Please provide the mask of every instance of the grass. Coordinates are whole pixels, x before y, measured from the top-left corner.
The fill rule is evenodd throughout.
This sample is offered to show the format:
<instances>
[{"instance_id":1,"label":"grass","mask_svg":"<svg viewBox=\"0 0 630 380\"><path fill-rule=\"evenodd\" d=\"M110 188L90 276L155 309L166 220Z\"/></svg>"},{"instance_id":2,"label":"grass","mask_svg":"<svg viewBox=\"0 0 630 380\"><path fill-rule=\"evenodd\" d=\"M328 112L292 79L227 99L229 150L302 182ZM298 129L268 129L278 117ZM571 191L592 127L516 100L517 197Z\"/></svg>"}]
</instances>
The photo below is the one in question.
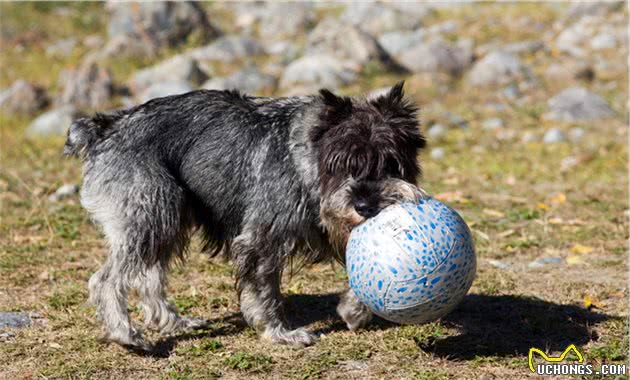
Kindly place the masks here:
<instances>
[{"instance_id":1,"label":"grass","mask_svg":"<svg viewBox=\"0 0 630 380\"><path fill-rule=\"evenodd\" d=\"M427 151L421 155L425 174L423 185L431 194L441 194L462 214L474 232L479 264L477 277L468 297L453 313L439 321L420 326L396 326L377 320L364 330L349 333L334 313L336 294L347 286L347 275L342 268L325 263L306 268L284 281L289 313L295 323L324 334L316 345L301 350L277 346L258 338L239 315L230 262L205 258L195 244L185 265L173 267L168 296L183 314L211 318L212 324L206 329L190 335L162 338L149 331L148 338L159 343L159 356L142 356L99 342L99 325L87 300L87 281L107 257L107 247L74 195L53 204L48 198L62 183L81 183L80 163L60 157L63 138L27 139L23 132L32 118L0 113L0 311L35 312L34 327L17 331L0 344L0 378L126 378L197 379L220 378L380 378L435 379L478 378L484 373L500 378L527 378L527 350L535 346L557 356L570 343L576 344L590 364L627 363L629 333L627 272L628 210L628 132L624 116L628 93L626 72L615 76L591 82L549 83L542 77L540 87L532 90L529 101L502 112L483 107L488 102L503 102L494 89L469 91L465 81L414 75L407 78L407 93L421 105L424 126L437 122L449 125L444 110L462 116L469 122L469 129L450 128L446 137L429 145L446 149L445 159L431 160ZM98 3L62 3L69 16L60 18L58 3L0 3L2 29L0 89L23 77L56 92L59 71L77 64L86 50L80 42L69 57L46 57L45 44L69 37L80 39L93 33L105 37L105 21ZM538 32L515 26L521 17L550 26L560 10L539 4L475 4L436 10L425 23L430 25L455 18L461 30L448 38L472 37L478 45L500 38L507 42L539 38ZM569 85L582 85L605 95L620 117L605 122L580 124L587 134L581 142L546 145L537 141L522 143L519 135L526 130L540 136L546 128L555 127L567 131L577 125L550 122L543 119L548 97ZM341 90L349 94L385 86L402 77L371 64L358 83ZM154 62L135 59L114 59L103 63L121 84L137 69ZM494 132L481 129L483 119L499 116L517 137L499 140ZM523 57L539 74L556 58L543 53ZM562 262L533 270L526 264L541 257L560 257ZM560 170L562 159L575 156L580 164L567 171ZM195 45L193 39L183 46L162 52L158 60ZM589 253L572 253L575 244L593 248ZM142 317L134 296L131 311L137 321ZM490 259L510 264L506 270L493 267ZM578 254L582 261L573 266L567 259ZM585 296L598 306L586 309Z\"/></svg>"}]
</instances>

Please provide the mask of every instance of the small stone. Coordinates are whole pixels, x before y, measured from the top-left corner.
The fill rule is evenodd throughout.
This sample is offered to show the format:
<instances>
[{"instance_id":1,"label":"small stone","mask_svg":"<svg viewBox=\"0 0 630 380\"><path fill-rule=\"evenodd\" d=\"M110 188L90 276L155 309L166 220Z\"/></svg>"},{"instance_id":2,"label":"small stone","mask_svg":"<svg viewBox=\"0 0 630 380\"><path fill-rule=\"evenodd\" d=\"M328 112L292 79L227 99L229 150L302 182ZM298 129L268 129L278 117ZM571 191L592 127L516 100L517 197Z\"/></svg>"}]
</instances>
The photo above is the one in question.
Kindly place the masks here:
<instances>
[{"instance_id":1,"label":"small stone","mask_svg":"<svg viewBox=\"0 0 630 380\"><path fill-rule=\"evenodd\" d=\"M563 261L561 257L546 257L544 258L540 258L529 263L528 264L528 268L532 269L539 268L543 267L550 264L558 264L563 262L561 261Z\"/></svg>"},{"instance_id":2,"label":"small stone","mask_svg":"<svg viewBox=\"0 0 630 380\"><path fill-rule=\"evenodd\" d=\"M27 313L19 312L0 312L0 331L9 328L18 329L28 327L31 325L31 319Z\"/></svg>"},{"instance_id":3,"label":"small stone","mask_svg":"<svg viewBox=\"0 0 630 380\"><path fill-rule=\"evenodd\" d=\"M482 128L485 130L494 130L498 129L503 128L504 124L503 120L499 118L491 118L484 120L482 123Z\"/></svg>"},{"instance_id":4,"label":"small stone","mask_svg":"<svg viewBox=\"0 0 630 380\"><path fill-rule=\"evenodd\" d=\"M323 87L337 88L342 85L346 85L356 80L358 72L360 68L355 63L347 61L340 60L333 56L325 54L316 54L302 57L288 65L285 70L280 81L281 88L287 88L296 84L307 85L311 84Z\"/></svg>"},{"instance_id":5,"label":"small stone","mask_svg":"<svg viewBox=\"0 0 630 380\"><path fill-rule=\"evenodd\" d=\"M431 41L433 42L421 43L404 50L399 54L395 58L398 63L413 73L428 72L432 73L443 72L453 75L458 75L472 64L473 52L471 48L465 44L459 45L450 44L443 41Z\"/></svg>"},{"instance_id":6,"label":"small stone","mask_svg":"<svg viewBox=\"0 0 630 380\"><path fill-rule=\"evenodd\" d=\"M523 79L528 76L528 70L517 56L511 53L499 50L488 54L476 63L468 74L468 82L474 86L486 86L506 84L519 79Z\"/></svg>"},{"instance_id":7,"label":"small stone","mask_svg":"<svg viewBox=\"0 0 630 380\"><path fill-rule=\"evenodd\" d=\"M231 62L264 53L264 47L255 39L248 37L236 35L227 35L219 38L209 45L195 49L190 52L190 56L200 61L212 61Z\"/></svg>"},{"instance_id":8,"label":"small stone","mask_svg":"<svg viewBox=\"0 0 630 380\"><path fill-rule=\"evenodd\" d=\"M502 90L502 93L506 98L511 99L515 99L519 97L520 93L518 86L514 84L511 84Z\"/></svg>"},{"instance_id":9,"label":"small stone","mask_svg":"<svg viewBox=\"0 0 630 380\"><path fill-rule=\"evenodd\" d=\"M579 142L583 138L585 134L585 130L582 128L577 127L575 128L571 128L569 131L569 139L573 142Z\"/></svg>"},{"instance_id":10,"label":"small stone","mask_svg":"<svg viewBox=\"0 0 630 380\"><path fill-rule=\"evenodd\" d=\"M537 40L531 40L529 41L523 41L506 45L502 49L503 51L514 54L523 54L521 53L531 54L543 49L545 46L543 41Z\"/></svg>"},{"instance_id":11,"label":"small stone","mask_svg":"<svg viewBox=\"0 0 630 380\"><path fill-rule=\"evenodd\" d=\"M57 99L57 104L62 105L70 104L80 108L100 108L105 106L113 95L114 91L113 79L109 70L101 66L95 56L88 56L79 66L78 68L70 71L61 73L59 83L63 84L63 90L61 94Z\"/></svg>"},{"instance_id":12,"label":"small stone","mask_svg":"<svg viewBox=\"0 0 630 380\"><path fill-rule=\"evenodd\" d=\"M225 90L228 89L236 89L251 94L258 94L267 90L273 90L276 84L276 79L270 75L262 73L254 67L250 67L245 69L238 71L226 78L214 78L204 83L200 88L209 89Z\"/></svg>"},{"instance_id":13,"label":"small stone","mask_svg":"<svg viewBox=\"0 0 630 380\"><path fill-rule=\"evenodd\" d=\"M457 127L463 129L467 129L469 125L468 126L468 122L465 119L458 115L450 113L451 112L447 112L443 115L448 119L450 125L454 127Z\"/></svg>"},{"instance_id":14,"label":"small stone","mask_svg":"<svg viewBox=\"0 0 630 380\"><path fill-rule=\"evenodd\" d=\"M22 114L32 114L40 110L48 105L49 99L44 88L40 87L23 80L17 80L7 89L1 92L0 93L0 108L9 112L9 113Z\"/></svg>"},{"instance_id":15,"label":"small stone","mask_svg":"<svg viewBox=\"0 0 630 380\"><path fill-rule=\"evenodd\" d=\"M427 7L418 3L413 3L401 4L404 8L398 7L394 4L377 3L369 2L350 2L341 16L341 21L360 27L364 30L372 35L377 36L389 31L400 30L412 30L421 26L421 21L429 12Z\"/></svg>"},{"instance_id":16,"label":"small stone","mask_svg":"<svg viewBox=\"0 0 630 380\"><path fill-rule=\"evenodd\" d=\"M66 105L51 110L39 116L34 120L30 124L26 131L26 135L30 137L39 136L64 136L72 122L79 114L74 106Z\"/></svg>"},{"instance_id":17,"label":"small stone","mask_svg":"<svg viewBox=\"0 0 630 380\"><path fill-rule=\"evenodd\" d=\"M545 134L543 138L543 142L547 144L551 144L558 143L566 141L566 136L563 131L560 130L556 128L550 128Z\"/></svg>"},{"instance_id":18,"label":"small stone","mask_svg":"<svg viewBox=\"0 0 630 380\"><path fill-rule=\"evenodd\" d=\"M402 53L413 46L420 44L424 39L426 32L422 29L418 29L414 31L393 31L382 34L378 39L380 45L389 55L394 56L398 55Z\"/></svg>"},{"instance_id":19,"label":"small stone","mask_svg":"<svg viewBox=\"0 0 630 380\"><path fill-rule=\"evenodd\" d=\"M64 184L56 190L53 194L48 197L48 200L52 202L56 202L60 200L71 196L79 192L79 186L75 184Z\"/></svg>"},{"instance_id":20,"label":"small stone","mask_svg":"<svg viewBox=\"0 0 630 380\"><path fill-rule=\"evenodd\" d=\"M550 120L568 121L572 122L579 121L587 121L612 117L614 113L603 98L590 92L586 89L582 87L571 87L560 92L548 101L548 111L545 117Z\"/></svg>"},{"instance_id":21,"label":"small stone","mask_svg":"<svg viewBox=\"0 0 630 380\"><path fill-rule=\"evenodd\" d=\"M591 39L590 44L591 48L595 50L599 50L610 49L617 47L617 40L615 36L611 34L605 33L600 33Z\"/></svg>"},{"instance_id":22,"label":"small stone","mask_svg":"<svg viewBox=\"0 0 630 380\"><path fill-rule=\"evenodd\" d=\"M445 136L446 132L447 132L445 127L441 124L438 123L433 125L427 130L427 136L432 139L439 139Z\"/></svg>"},{"instance_id":23,"label":"small stone","mask_svg":"<svg viewBox=\"0 0 630 380\"><path fill-rule=\"evenodd\" d=\"M498 260L491 259L487 262L491 265L497 268L505 270L509 268L510 268L510 264L504 262L499 260Z\"/></svg>"},{"instance_id":24,"label":"small stone","mask_svg":"<svg viewBox=\"0 0 630 380\"><path fill-rule=\"evenodd\" d=\"M166 82L156 83L152 85L146 89L137 96L139 102L143 103L149 100L156 98L164 97L172 95L180 94L192 91L195 89L187 82L183 81L168 81Z\"/></svg>"},{"instance_id":25,"label":"small stone","mask_svg":"<svg viewBox=\"0 0 630 380\"><path fill-rule=\"evenodd\" d=\"M133 74L128 83L129 87L134 94L138 94L160 82L185 82L193 86L199 85L209 78L200 68L196 59L183 55L177 55L153 66L140 70Z\"/></svg>"},{"instance_id":26,"label":"small stone","mask_svg":"<svg viewBox=\"0 0 630 380\"><path fill-rule=\"evenodd\" d=\"M445 150L442 148L438 148L440 147L436 148L433 148L430 153L431 158L436 160L440 160L444 158L445 156Z\"/></svg>"}]
</instances>

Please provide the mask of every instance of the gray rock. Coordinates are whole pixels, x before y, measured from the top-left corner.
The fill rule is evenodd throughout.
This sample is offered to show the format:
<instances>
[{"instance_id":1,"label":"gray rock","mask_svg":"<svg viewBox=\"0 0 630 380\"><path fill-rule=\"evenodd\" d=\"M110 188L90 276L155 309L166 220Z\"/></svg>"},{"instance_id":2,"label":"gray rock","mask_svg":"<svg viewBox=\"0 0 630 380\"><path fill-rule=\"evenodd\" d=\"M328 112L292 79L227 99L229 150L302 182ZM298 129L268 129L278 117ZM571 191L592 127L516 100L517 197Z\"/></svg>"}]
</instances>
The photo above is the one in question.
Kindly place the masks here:
<instances>
[{"instance_id":1,"label":"gray rock","mask_svg":"<svg viewBox=\"0 0 630 380\"><path fill-rule=\"evenodd\" d=\"M432 34L449 34L457 32L461 28L458 22L454 20L449 20L444 22L433 25L427 29L427 33Z\"/></svg>"},{"instance_id":2,"label":"gray rock","mask_svg":"<svg viewBox=\"0 0 630 380\"><path fill-rule=\"evenodd\" d=\"M472 64L473 52L468 46L461 46L449 44L443 41L433 41L431 42L421 43L407 49L395 57L397 62L407 69L413 72L428 72L432 73L441 72L445 72L454 75L459 74Z\"/></svg>"},{"instance_id":3,"label":"gray rock","mask_svg":"<svg viewBox=\"0 0 630 380\"><path fill-rule=\"evenodd\" d=\"M501 50L508 53L517 54L531 54L544 49L545 45L543 41L539 40L529 40L527 41L523 41L506 45Z\"/></svg>"},{"instance_id":4,"label":"gray rock","mask_svg":"<svg viewBox=\"0 0 630 380\"><path fill-rule=\"evenodd\" d=\"M342 85L348 84L356 80L360 67L354 63L340 60L330 55L319 54L313 55L305 56L289 64L285 70L280 81L280 85L283 89L296 84L309 85L316 85L322 87L336 88Z\"/></svg>"},{"instance_id":5,"label":"gray rock","mask_svg":"<svg viewBox=\"0 0 630 380\"><path fill-rule=\"evenodd\" d=\"M615 36L611 34L607 33L600 33L591 39L590 44L591 48L595 50L599 50L610 49L617 47L617 40Z\"/></svg>"},{"instance_id":6,"label":"gray rock","mask_svg":"<svg viewBox=\"0 0 630 380\"><path fill-rule=\"evenodd\" d=\"M104 59L125 57L132 58L142 58L151 57L156 54L156 48L152 45L144 43L140 40L124 35L120 35L110 38L99 53L100 57Z\"/></svg>"},{"instance_id":7,"label":"gray rock","mask_svg":"<svg viewBox=\"0 0 630 380\"><path fill-rule=\"evenodd\" d=\"M21 312L0 312L0 330L4 330L8 328L15 329L19 329L31 326L31 319L28 314Z\"/></svg>"},{"instance_id":8,"label":"gray rock","mask_svg":"<svg viewBox=\"0 0 630 380\"><path fill-rule=\"evenodd\" d=\"M468 123L465 119L458 115L450 113L451 112L445 112L444 115L447 119L448 120L450 125L454 127L457 127L462 129L466 129L469 127Z\"/></svg>"},{"instance_id":9,"label":"gray rock","mask_svg":"<svg viewBox=\"0 0 630 380\"><path fill-rule=\"evenodd\" d=\"M199 85L209 78L200 68L197 61L190 57L183 55L177 55L153 66L137 71L131 78L128 83L129 87L134 94L142 92L156 83L167 82L187 82L194 86Z\"/></svg>"},{"instance_id":10,"label":"gray rock","mask_svg":"<svg viewBox=\"0 0 630 380\"><path fill-rule=\"evenodd\" d=\"M74 106L66 105L51 110L39 116L31 122L26 131L26 135L30 137L41 136L65 136L68 128L74 119L78 117L79 114Z\"/></svg>"},{"instance_id":11,"label":"gray rock","mask_svg":"<svg viewBox=\"0 0 630 380\"><path fill-rule=\"evenodd\" d=\"M447 131L445 127L441 124L438 123L433 125L427 130L427 136L432 139L439 139L445 136Z\"/></svg>"},{"instance_id":12,"label":"gray rock","mask_svg":"<svg viewBox=\"0 0 630 380\"><path fill-rule=\"evenodd\" d=\"M563 131L556 128L552 128L548 130L547 130L545 134L544 133L543 142L546 144L551 144L558 143L566 141L566 136Z\"/></svg>"},{"instance_id":13,"label":"gray rock","mask_svg":"<svg viewBox=\"0 0 630 380\"><path fill-rule=\"evenodd\" d=\"M395 31L383 33L378 39L380 45L389 55L394 56L399 55L411 47L420 44L426 36L426 32L422 29L418 29L414 31Z\"/></svg>"},{"instance_id":14,"label":"gray rock","mask_svg":"<svg viewBox=\"0 0 630 380\"><path fill-rule=\"evenodd\" d=\"M59 82L64 86L61 94L57 99L57 105L71 104L79 108L102 108L108 103L114 92L113 78L108 70L97 63L99 61L93 57L87 57L78 68L74 69L69 72L62 73L62 77Z\"/></svg>"},{"instance_id":15,"label":"gray rock","mask_svg":"<svg viewBox=\"0 0 630 380\"><path fill-rule=\"evenodd\" d=\"M445 156L445 150L442 148L438 148L440 147L431 149L430 155L432 159L436 160L440 160L444 158Z\"/></svg>"},{"instance_id":16,"label":"gray rock","mask_svg":"<svg viewBox=\"0 0 630 380\"><path fill-rule=\"evenodd\" d=\"M47 46L45 51L47 56L54 57L66 57L70 55L73 51L77 44L77 39L73 37L59 40L52 44Z\"/></svg>"},{"instance_id":17,"label":"gray rock","mask_svg":"<svg viewBox=\"0 0 630 380\"><path fill-rule=\"evenodd\" d=\"M474 86L481 86L504 85L522 78L526 77L526 69L520 60L516 55L502 51L495 51L485 56L474 65L468 76L468 82Z\"/></svg>"},{"instance_id":18,"label":"gray rock","mask_svg":"<svg viewBox=\"0 0 630 380\"><path fill-rule=\"evenodd\" d=\"M78 193L79 191L79 186L76 184L64 184L55 191L56 192L52 194L47 198L51 202L56 202L62 199L69 197Z\"/></svg>"},{"instance_id":19,"label":"gray rock","mask_svg":"<svg viewBox=\"0 0 630 380\"><path fill-rule=\"evenodd\" d=\"M166 81L164 82L156 83L150 86L138 94L137 98L140 103L143 103L151 99L189 92L195 90L188 82L184 81Z\"/></svg>"},{"instance_id":20,"label":"gray rock","mask_svg":"<svg viewBox=\"0 0 630 380\"><path fill-rule=\"evenodd\" d=\"M49 99L44 89L40 87L23 80L17 80L7 89L0 92L0 109L6 112L14 114L32 114L42 109L48 105Z\"/></svg>"},{"instance_id":21,"label":"gray rock","mask_svg":"<svg viewBox=\"0 0 630 380\"><path fill-rule=\"evenodd\" d=\"M378 36L385 32L397 30L412 30L418 28L421 24L422 18L429 13L429 9L424 5L417 3L397 4L393 3L391 4L368 2L353 2L348 4L345 11L341 16L342 21L359 27L374 36Z\"/></svg>"},{"instance_id":22,"label":"gray rock","mask_svg":"<svg viewBox=\"0 0 630 380\"><path fill-rule=\"evenodd\" d=\"M364 32L357 27L344 23L333 17L328 17L323 20L309 33L305 48L305 55L325 54L329 54L341 59L354 61L362 65L373 59L377 59L386 60L376 40L368 34Z\"/></svg>"},{"instance_id":23,"label":"gray rock","mask_svg":"<svg viewBox=\"0 0 630 380\"><path fill-rule=\"evenodd\" d=\"M312 2L267 2L262 4L263 10L258 21L258 31L260 36L266 39L276 39L280 37L294 37L303 33L315 20L315 15Z\"/></svg>"},{"instance_id":24,"label":"gray rock","mask_svg":"<svg viewBox=\"0 0 630 380\"><path fill-rule=\"evenodd\" d=\"M219 38L209 45L195 49L190 54L190 56L200 61L213 61L232 62L236 60L265 53L264 48L259 42L252 38L235 35L228 35Z\"/></svg>"},{"instance_id":25,"label":"gray rock","mask_svg":"<svg viewBox=\"0 0 630 380\"><path fill-rule=\"evenodd\" d=\"M491 118L484 120L482 123L482 128L485 130L494 130L498 129L503 128L504 124L503 120L499 118Z\"/></svg>"},{"instance_id":26,"label":"gray rock","mask_svg":"<svg viewBox=\"0 0 630 380\"><path fill-rule=\"evenodd\" d=\"M489 261L488 259L488 263L494 267L505 270L510 268L510 264L499 260L490 259Z\"/></svg>"},{"instance_id":27,"label":"gray rock","mask_svg":"<svg viewBox=\"0 0 630 380\"><path fill-rule=\"evenodd\" d=\"M620 8L624 6L624 1L613 1L607 2L601 1L603 2L577 2L571 3L567 9L565 14L565 18L569 20L573 20L585 16L600 15L604 15L610 11Z\"/></svg>"},{"instance_id":28,"label":"gray rock","mask_svg":"<svg viewBox=\"0 0 630 380\"><path fill-rule=\"evenodd\" d=\"M595 76L595 72L590 62L579 60L566 59L561 63L551 63L545 71L545 75L547 79L554 82L559 81L563 81L572 79L587 80L593 80Z\"/></svg>"},{"instance_id":29,"label":"gray rock","mask_svg":"<svg viewBox=\"0 0 630 380\"><path fill-rule=\"evenodd\" d=\"M528 263L528 268L532 269L539 268L543 267L550 264L557 264L562 263L562 258L558 257L546 257L544 258L540 258L535 260Z\"/></svg>"},{"instance_id":30,"label":"gray rock","mask_svg":"<svg viewBox=\"0 0 630 380\"><path fill-rule=\"evenodd\" d=\"M265 90L270 91L274 89L277 81L274 76L262 73L255 68L251 67L236 72L226 78L213 78L203 84L200 88L221 90L230 89L237 89L250 94L259 94Z\"/></svg>"},{"instance_id":31,"label":"gray rock","mask_svg":"<svg viewBox=\"0 0 630 380\"><path fill-rule=\"evenodd\" d=\"M520 90L516 84L511 84L509 85L503 89L501 93L507 98L510 99L514 99L518 98L520 94Z\"/></svg>"},{"instance_id":32,"label":"gray rock","mask_svg":"<svg viewBox=\"0 0 630 380\"><path fill-rule=\"evenodd\" d=\"M577 128L572 128L570 129L568 134L571 141L575 143L581 141L585 134L585 130L583 128L575 127Z\"/></svg>"},{"instance_id":33,"label":"gray rock","mask_svg":"<svg viewBox=\"0 0 630 380\"><path fill-rule=\"evenodd\" d=\"M582 87L571 87L560 92L548 101L548 111L545 116L549 120L569 121L570 122L594 120L612 117L614 113L604 99Z\"/></svg>"},{"instance_id":34,"label":"gray rock","mask_svg":"<svg viewBox=\"0 0 630 380\"><path fill-rule=\"evenodd\" d=\"M560 170L561 172L565 172L570 170L575 167L580 163L580 161L579 157L573 156L568 156L564 158L563 158L560 163Z\"/></svg>"},{"instance_id":35,"label":"gray rock","mask_svg":"<svg viewBox=\"0 0 630 380\"><path fill-rule=\"evenodd\" d=\"M141 42L147 46L151 52L155 52L166 46L175 46L185 41L191 33L196 33L204 40L216 37L221 33L207 18L205 12L198 2L107 2L107 8L110 13L108 28L108 34L111 39L122 35Z\"/></svg>"}]
</instances>

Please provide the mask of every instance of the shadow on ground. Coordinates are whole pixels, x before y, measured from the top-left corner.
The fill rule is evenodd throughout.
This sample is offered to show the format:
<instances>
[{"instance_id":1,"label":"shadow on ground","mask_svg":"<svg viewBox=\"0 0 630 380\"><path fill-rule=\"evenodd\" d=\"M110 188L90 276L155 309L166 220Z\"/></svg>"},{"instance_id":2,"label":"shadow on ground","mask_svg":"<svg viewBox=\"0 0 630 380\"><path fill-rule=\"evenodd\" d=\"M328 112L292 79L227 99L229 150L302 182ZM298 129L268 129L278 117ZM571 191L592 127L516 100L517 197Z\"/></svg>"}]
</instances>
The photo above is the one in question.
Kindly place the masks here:
<instances>
[{"instance_id":1,"label":"shadow on ground","mask_svg":"<svg viewBox=\"0 0 630 380\"><path fill-rule=\"evenodd\" d=\"M481 356L515 356L526 355L531 347L536 347L550 351L562 351L571 343L580 346L598 338L590 327L603 321L617 317L590 311L581 307L572 305L563 305L532 298L506 295L499 296L477 295L469 295L452 313L441 320L444 325L459 330L461 334L435 338L418 339L417 344L422 350L447 359L456 360L466 360ZM286 311L294 327L306 326L316 322L324 322L326 327L313 331L318 334L345 330L346 326L336 314L335 309L339 299L338 294L322 294L320 295L291 295L286 298ZM164 339L158 342L150 356L164 357L170 355L178 341L207 337L232 335L240 333L247 327L239 313L234 313L222 318L210 320L208 329ZM397 325L376 317L369 329L388 329Z\"/></svg>"}]
</instances>

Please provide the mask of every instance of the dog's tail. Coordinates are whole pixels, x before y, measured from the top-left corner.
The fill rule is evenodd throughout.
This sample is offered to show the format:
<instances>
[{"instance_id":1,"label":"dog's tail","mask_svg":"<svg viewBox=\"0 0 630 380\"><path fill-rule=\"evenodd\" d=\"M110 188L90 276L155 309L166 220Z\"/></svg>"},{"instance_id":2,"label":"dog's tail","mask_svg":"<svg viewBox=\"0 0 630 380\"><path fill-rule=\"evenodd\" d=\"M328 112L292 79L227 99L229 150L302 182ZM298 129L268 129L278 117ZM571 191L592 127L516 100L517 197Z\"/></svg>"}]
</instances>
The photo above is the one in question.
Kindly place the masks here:
<instances>
[{"instance_id":1,"label":"dog's tail","mask_svg":"<svg viewBox=\"0 0 630 380\"><path fill-rule=\"evenodd\" d=\"M122 114L118 112L106 114L98 113L92 117L81 118L74 121L68 129L67 138L63 151L64 155L71 156L85 157L87 153L93 145L107 136L110 132L114 123L121 118Z\"/></svg>"}]
</instances>

